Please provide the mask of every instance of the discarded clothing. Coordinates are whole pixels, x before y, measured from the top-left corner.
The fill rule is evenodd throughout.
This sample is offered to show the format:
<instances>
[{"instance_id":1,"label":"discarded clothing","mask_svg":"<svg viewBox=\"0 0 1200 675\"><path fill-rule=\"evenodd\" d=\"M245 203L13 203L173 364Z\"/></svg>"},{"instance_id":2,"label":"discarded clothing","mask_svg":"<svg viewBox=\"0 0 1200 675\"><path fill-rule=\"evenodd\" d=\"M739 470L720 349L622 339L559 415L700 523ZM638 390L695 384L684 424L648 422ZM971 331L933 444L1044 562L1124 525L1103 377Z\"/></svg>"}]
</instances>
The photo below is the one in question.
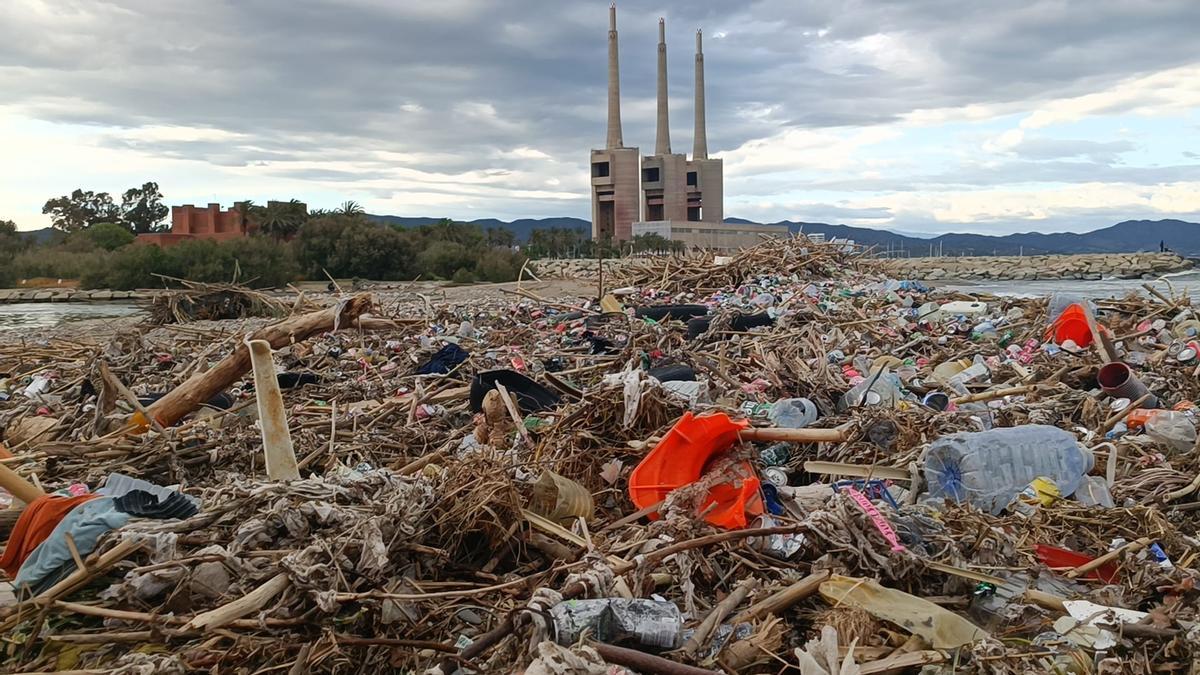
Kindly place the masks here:
<instances>
[{"instance_id":1,"label":"discarded clothing","mask_svg":"<svg viewBox=\"0 0 1200 675\"><path fill-rule=\"evenodd\" d=\"M96 498L92 493L75 497L60 497L48 495L39 498L26 506L14 527L3 554L0 558L0 566L10 578L15 577L22 565L34 550L50 536L57 526L71 510L83 503Z\"/></svg>"},{"instance_id":2,"label":"discarded clothing","mask_svg":"<svg viewBox=\"0 0 1200 675\"><path fill-rule=\"evenodd\" d=\"M133 490L123 495L113 498L116 509L132 516L149 518L166 519L176 518L183 519L196 514L199 510L197 506L185 496L176 492L172 493L165 499L144 490Z\"/></svg>"},{"instance_id":3,"label":"discarded clothing","mask_svg":"<svg viewBox=\"0 0 1200 675\"><path fill-rule=\"evenodd\" d=\"M116 509L115 500L110 497L97 497L77 506L61 520L46 539L37 546L20 567L13 586L36 589L41 581L55 572L66 563L75 564L66 538L69 534L80 556L86 556L92 552L101 536L114 529L124 526L130 520L130 515Z\"/></svg>"},{"instance_id":4,"label":"discarded clothing","mask_svg":"<svg viewBox=\"0 0 1200 675\"><path fill-rule=\"evenodd\" d=\"M140 479L135 478L119 473L113 473L106 478L104 486L96 490L96 494L113 497L119 497L125 495L134 490L141 490L156 496L160 501L168 498L175 494L180 494L190 501L198 508L200 503L197 498L180 493L175 490Z\"/></svg>"},{"instance_id":5,"label":"discarded clothing","mask_svg":"<svg viewBox=\"0 0 1200 675\"><path fill-rule=\"evenodd\" d=\"M556 407L560 401L559 396L531 379L512 370L494 370L477 374L472 380L469 401L472 412L482 412L483 399L487 392L496 388L497 383L503 384L508 391L515 397L515 401L522 413L526 414Z\"/></svg>"},{"instance_id":6,"label":"discarded clothing","mask_svg":"<svg viewBox=\"0 0 1200 675\"><path fill-rule=\"evenodd\" d=\"M447 374L469 358L470 353L453 343L448 343L415 371L419 374Z\"/></svg>"}]
</instances>

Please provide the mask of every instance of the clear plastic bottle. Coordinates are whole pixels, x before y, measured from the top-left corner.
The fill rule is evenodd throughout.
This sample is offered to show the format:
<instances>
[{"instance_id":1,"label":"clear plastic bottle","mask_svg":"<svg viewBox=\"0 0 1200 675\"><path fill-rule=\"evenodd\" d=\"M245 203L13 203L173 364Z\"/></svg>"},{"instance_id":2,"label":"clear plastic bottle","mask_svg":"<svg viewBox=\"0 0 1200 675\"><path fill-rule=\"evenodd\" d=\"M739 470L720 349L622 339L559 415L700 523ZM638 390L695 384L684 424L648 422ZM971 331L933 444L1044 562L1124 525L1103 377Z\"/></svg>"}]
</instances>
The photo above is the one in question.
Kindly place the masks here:
<instances>
[{"instance_id":1,"label":"clear plastic bottle","mask_svg":"<svg viewBox=\"0 0 1200 675\"><path fill-rule=\"evenodd\" d=\"M1026 425L1018 427L997 428L981 432L962 432L942 437L930 444L925 456L924 470L931 497L969 503L997 515L1035 478L1044 477L1053 480L1062 494L1074 494L1094 464L1094 455L1078 443L1074 435L1056 427L1044 425Z\"/></svg>"}]
</instances>

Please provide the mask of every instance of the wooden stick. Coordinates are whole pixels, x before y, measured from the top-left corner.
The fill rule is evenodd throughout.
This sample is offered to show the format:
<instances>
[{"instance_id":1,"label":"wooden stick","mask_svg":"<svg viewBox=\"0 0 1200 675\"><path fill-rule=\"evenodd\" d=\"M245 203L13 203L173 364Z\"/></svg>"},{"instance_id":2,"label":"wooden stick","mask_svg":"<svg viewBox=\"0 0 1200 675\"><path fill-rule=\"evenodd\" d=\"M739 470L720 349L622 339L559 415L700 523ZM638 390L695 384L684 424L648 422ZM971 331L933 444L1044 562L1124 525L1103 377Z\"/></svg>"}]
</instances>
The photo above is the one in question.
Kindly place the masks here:
<instances>
[{"instance_id":1,"label":"wooden stick","mask_svg":"<svg viewBox=\"0 0 1200 675\"><path fill-rule=\"evenodd\" d=\"M864 465L814 460L804 462L804 470L809 473L884 479L889 480L900 480L907 481L911 480L911 475L908 471L898 468L874 465Z\"/></svg>"},{"instance_id":2,"label":"wooden stick","mask_svg":"<svg viewBox=\"0 0 1200 675\"><path fill-rule=\"evenodd\" d=\"M739 582L735 589L719 603L713 609L698 626L693 634L680 650L688 660L694 660L696 652L706 643L712 632L725 618L733 609L737 607L758 584L758 580L753 577L748 577Z\"/></svg>"},{"instance_id":3,"label":"wooden stick","mask_svg":"<svg viewBox=\"0 0 1200 675\"><path fill-rule=\"evenodd\" d=\"M212 397L246 374L251 369L250 352L244 343L236 346L231 354L207 371L196 374L150 406L148 412L160 425L169 426L193 411ZM259 330L250 336L250 340L264 340L277 349L336 328L349 327L356 318L368 311L372 303L369 295L363 294L348 299L331 308L295 317Z\"/></svg>"},{"instance_id":4,"label":"wooden stick","mask_svg":"<svg viewBox=\"0 0 1200 675\"><path fill-rule=\"evenodd\" d=\"M261 609L276 596L290 586L290 580L286 573L281 572L241 598L194 617L187 623L187 628L213 630Z\"/></svg>"},{"instance_id":5,"label":"wooden stick","mask_svg":"<svg viewBox=\"0 0 1200 675\"><path fill-rule=\"evenodd\" d=\"M300 475L287 421L286 414L272 356L270 344L264 340L250 340L248 346L254 375L256 399L264 451L266 472L269 479L275 481L298 480Z\"/></svg>"},{"instance_id":6,"label":"wooden stick","mask_svg":"<svg viewBox=\"0 0 1200 675\"><path fill-rule=\"evenodd\" d=\"M648 675L721 675L715 671L674 662L667 659L631 649L600 643L593 642L588 645L593 647L606 662L626 667Z\"/></svg>"},{"instance_id":7,"label":"wooden stick","mask_svg":"<svg viewBox=\"0 0 1200 675\"><path fill-rule=\"evenodd\" d=\"M781 442L807 443L826 442L844 442L847 437L846 429L845 428L817 429L801 428L797 429L781 428L752 428L744 429L739 432L739 438L744 441Z\"/></svg>"},{"instance_id":8,"label":"wooden stick","mask_svg":"<svg viewBox=\"0 0 1200 675\"><path fill-rule=\"evenodd\" d=\"M6 465L0 463L0 486L14 496L27 504L31 503L35 500L46 495L43 490L18 474Z\"/></svg>"},{"instance_id":9,"label":"wooden stick","mask_svg":"<svg viewBox=\"0 0 1200 675\"><path fill-rule=\"evenodd\" d=\"M163 427L152 417L134 394L112 373L110 368L104 360L99 360L97 366L101 377L106 385L112 388L134 407L140 419L136 420L134 424L139 432L144 431L147 425L160 433L164 431Z\"/></svg>"},{"instance_id":10,"label":"wooden stick","mask_svg":"<svg viewBox=\"0 0 1200 675\"><path fill-rule=\"evenodd\" d=\"M1148 546L1154 541L1150 538L1144 537L1131 542L1129 542L1118 548L1070 570L1066 574L1067 578L1074 579L1095 570L1111 561L1115 560L1124 552L1135 552Z\"/></svg>"},{"instance_id":11,"label":"wooden stick","mask_svg":"<svg viewBox=\"0 0 1200 675\"><path fill-rule=\"evenodd\" d=\"M817 592L820 584L828 580L832 574L827 570L821 570L813 573L785 588L753 604L748 608L734 617L731 622L734 625L755 620L771 614L778 614Z\"/></svg>"},{"instance_id":12,"label":"wooden stick","mask_svg":"<svg viewBox=\"0 0 1200 675\"><path fill-rule=\"evenodd\" d=\"M931 569L974 581L999 586L1005 583L1004 578L964 569L934 561L924 560L924 564ZM1066 613L1066 609L1063 603L1064 598L1028 587L1024 593L1024 599L1048 609Z\"/></svg>"},{"instance_id":13,"label":"wooden stick","mask_svg":"<svg viewBox=\"0 0 1200 675\"><path fill-rule=\"evenodd\" d=\"M967 403L990 401L1008 396L1027 394L1038 389L1040 384L1029 384L1017 386L991 390L954 398L952 402L959 405Z\"/></svg>"},{"instance_id":14,"label":"wooden stick","mask_svg":"<svg viewBox=\"0 0 1200 675\"><path fill-rule=\"evenodd\" d=\"M520 414L515 403L502 383L496 381L495 386L519 434L526 445L532 446L533 444L528 431L525 427L523 419Z\"/></svg>"}]
</instances>

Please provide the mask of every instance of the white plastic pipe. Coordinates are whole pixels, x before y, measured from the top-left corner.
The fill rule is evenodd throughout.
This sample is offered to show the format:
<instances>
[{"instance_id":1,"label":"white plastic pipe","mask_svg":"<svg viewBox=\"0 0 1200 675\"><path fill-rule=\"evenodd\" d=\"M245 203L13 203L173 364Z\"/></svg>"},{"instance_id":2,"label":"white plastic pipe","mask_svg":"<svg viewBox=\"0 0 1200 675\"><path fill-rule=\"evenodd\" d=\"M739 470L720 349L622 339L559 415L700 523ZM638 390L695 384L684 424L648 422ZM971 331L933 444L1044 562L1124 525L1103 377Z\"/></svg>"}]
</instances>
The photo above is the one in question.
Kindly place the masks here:
<instances>
[{"instance_id":1,"label":"white plastic pipe","mask_svg":"<svg viewBox=\"0 0 1200 675\"><path fill-rule=\"evenodd\" d=\"M270 344L265 340L252 340L247 342L253 369L259 421L262 433L267 476L272 480L295 480L301 478L289 431L283 402L279 387Z\"/></svg>"}]
</instances>

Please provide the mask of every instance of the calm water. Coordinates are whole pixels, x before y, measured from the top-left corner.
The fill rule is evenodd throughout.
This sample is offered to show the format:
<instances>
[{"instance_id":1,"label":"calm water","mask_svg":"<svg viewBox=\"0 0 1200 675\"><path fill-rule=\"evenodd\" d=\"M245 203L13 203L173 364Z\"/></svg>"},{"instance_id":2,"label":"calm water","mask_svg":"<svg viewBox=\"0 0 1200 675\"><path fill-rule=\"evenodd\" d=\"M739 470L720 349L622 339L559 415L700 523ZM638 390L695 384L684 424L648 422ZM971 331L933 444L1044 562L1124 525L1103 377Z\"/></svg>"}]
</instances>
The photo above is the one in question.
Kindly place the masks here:
<instances>
[{"instance_id":1,"label":"calm water","mask_svg":"<svg viewBox=\"0 0 1200 675\"><path fill-rule=\"evenodd\" d=\"M91 302L87 303L73 302L47 303L30 303L0 304L0 331L46 328L69 322L83 320L114 318L135 315L144 312L144 308L130 302Z\"/></svg>"},{"instance_id":2,"label":"calm water","mask_svg":"<svg viewBox=\"0 0 1200 675\"><path fill-rule=\"evenodd\" d=\"M1062 292L1084 294L1094 298L1122 297L1131 292L1147 295L1141 284L1148 283L1164 294L1170 295L1170 287L1162 281L1103 279L1090 281L1082 280L992 281L988 280L937 283L937 288L957 290L965 292L986 292L1001 295L1018 295L1041 296ZM1195 299L1200 300L1200 272L1188 271L1164 276L1176 294L1186 292Z\"/></svg>"}]
</instances>

